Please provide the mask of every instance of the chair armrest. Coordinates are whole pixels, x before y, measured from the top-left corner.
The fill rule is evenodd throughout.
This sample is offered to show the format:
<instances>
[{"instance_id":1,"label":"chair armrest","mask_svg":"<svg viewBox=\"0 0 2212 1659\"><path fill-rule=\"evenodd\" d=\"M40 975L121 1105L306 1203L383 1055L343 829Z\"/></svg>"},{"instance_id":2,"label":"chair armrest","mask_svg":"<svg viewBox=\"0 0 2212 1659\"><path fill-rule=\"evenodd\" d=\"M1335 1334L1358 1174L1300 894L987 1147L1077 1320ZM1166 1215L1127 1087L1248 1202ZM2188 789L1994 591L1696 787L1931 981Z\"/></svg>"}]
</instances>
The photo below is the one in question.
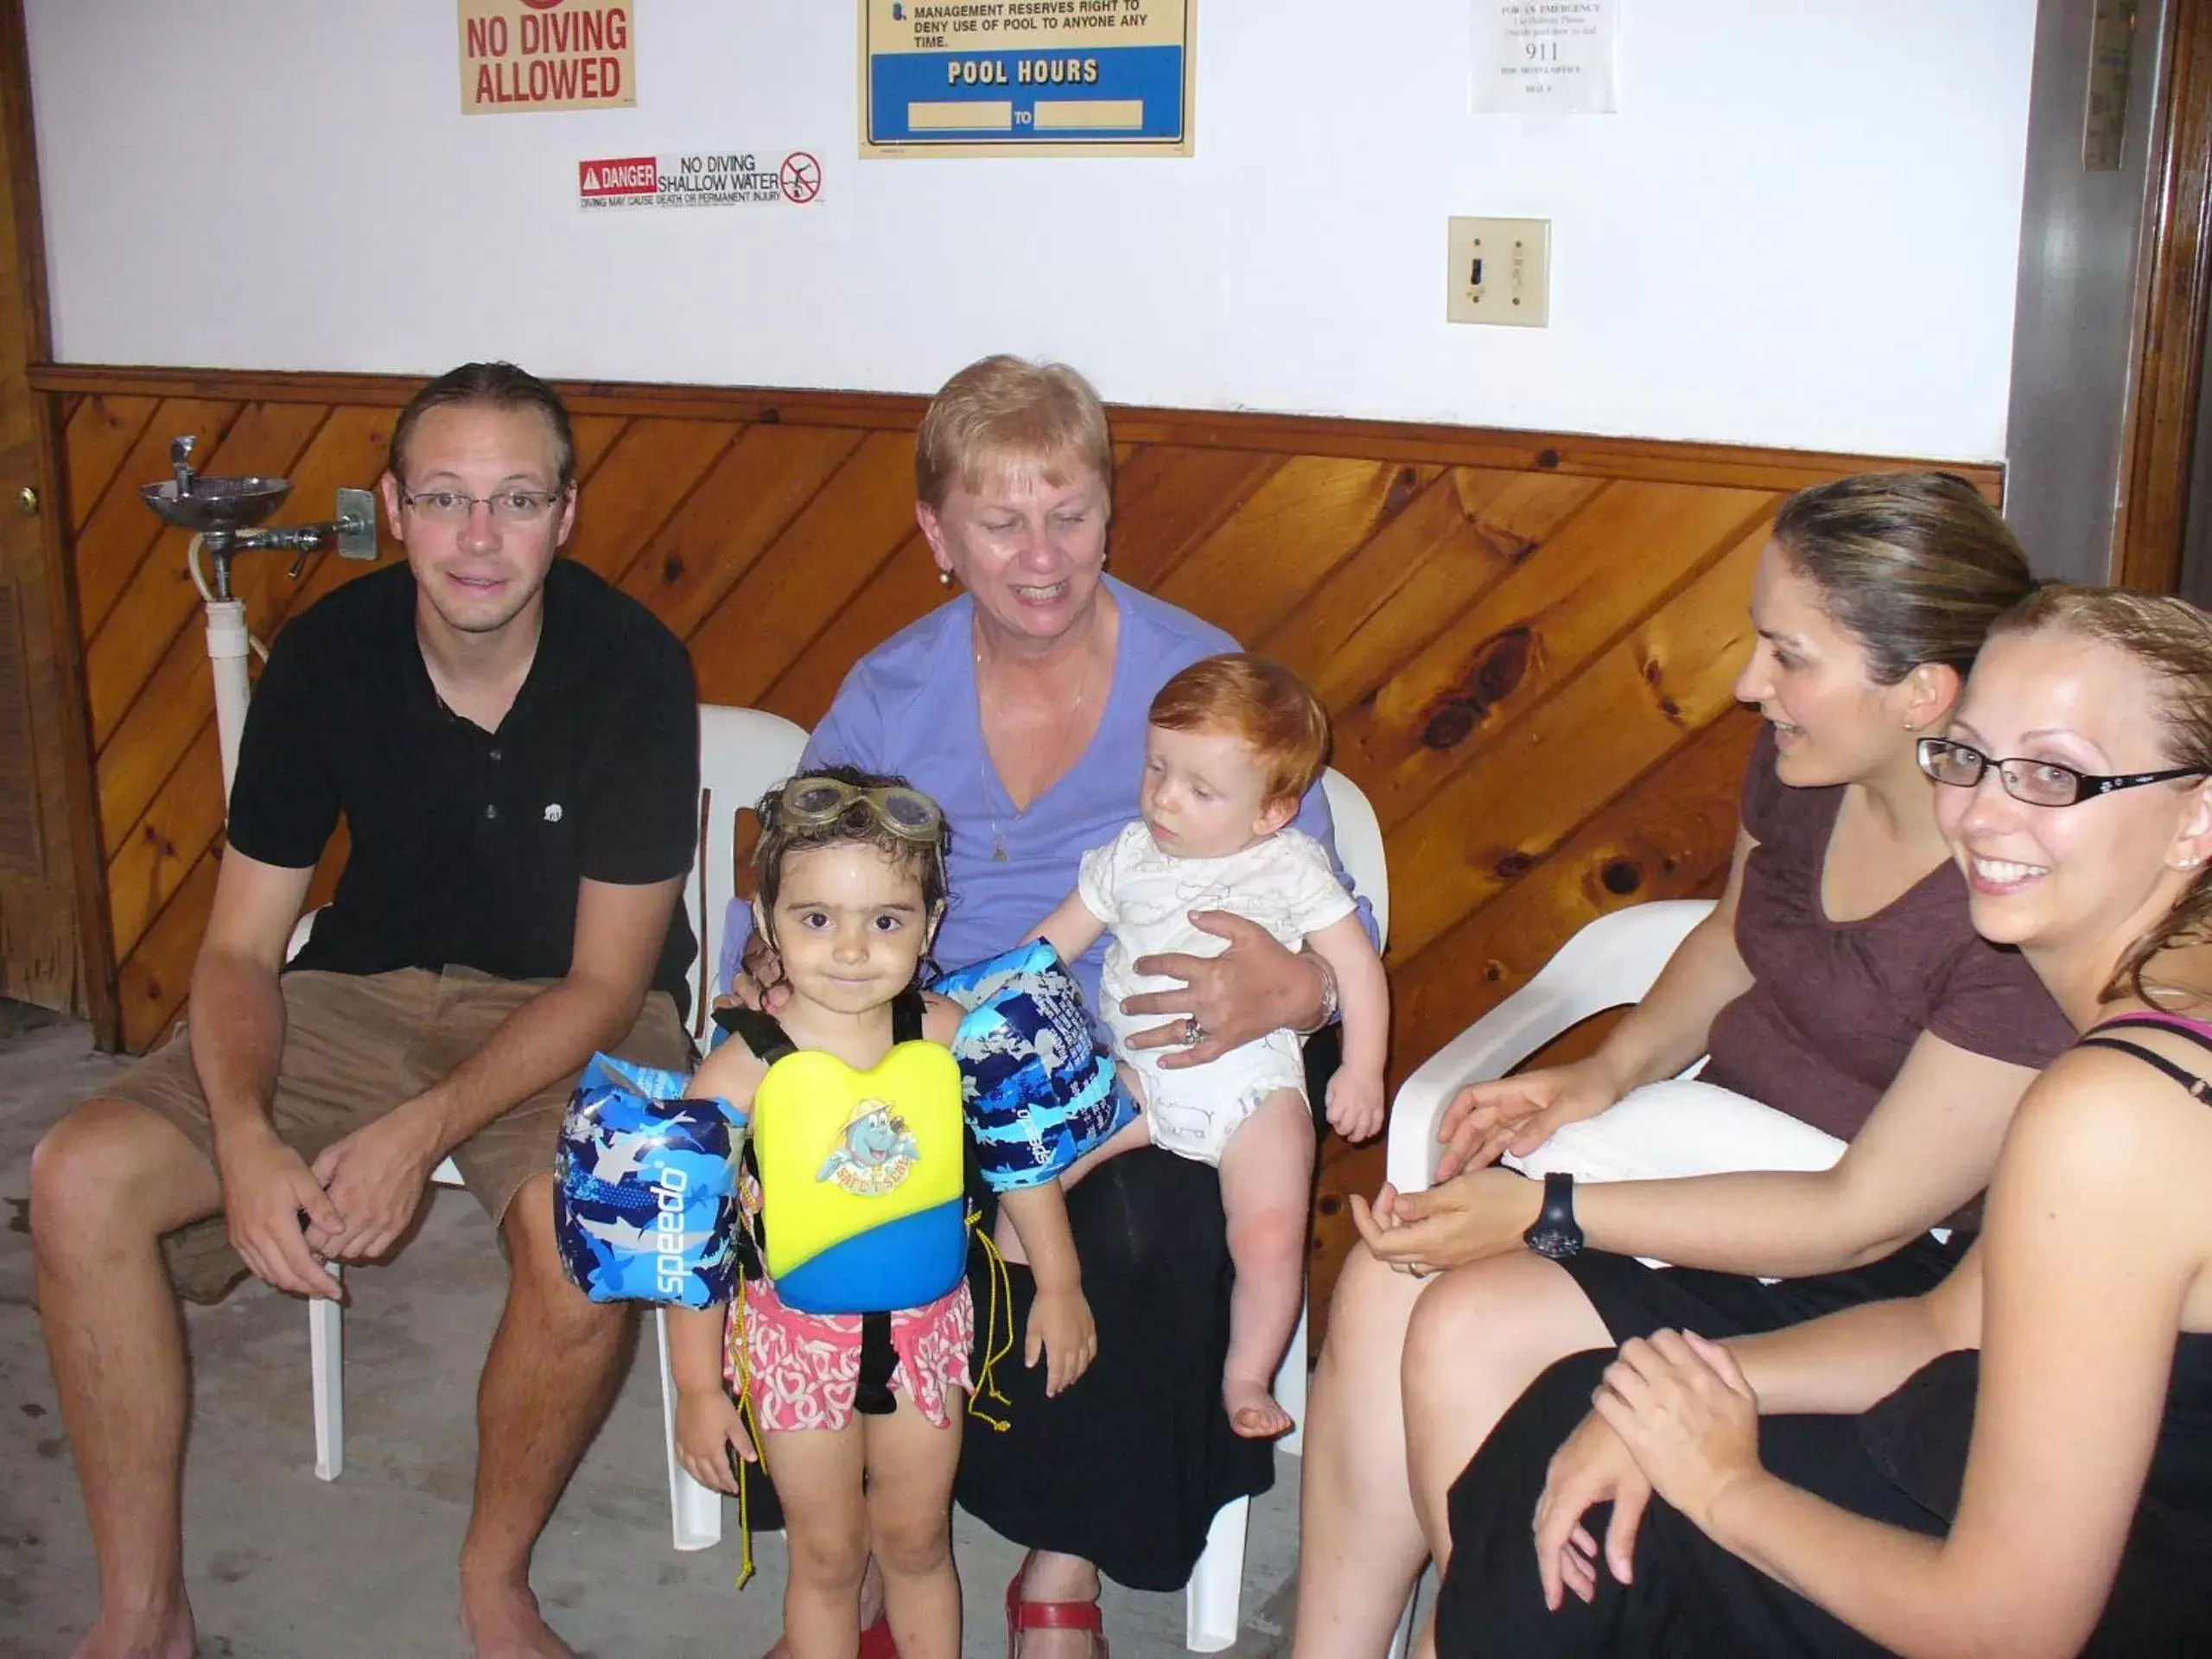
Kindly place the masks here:
<instances>
[{"instance_id":1,"label":"chair armrest","mask_svg":"<svg viewBox=\"0 0 2212 1659\"><path fill-rule=\"evenodd\" d=\"M1431 1184L1440 1148L1436 1136L1443 1112L1460 1086L1506 1075L1546 1044L1594 1014L1640 1001L1682 939L1713 908L1710 900L1661 900L1632 906L1599 917L1580 930L1530 981L1430 1057L1403 1083L1392 1104L1386 1156L1386 1179L1401 1192L1423 1191Z\"/></svg>"}]
</instances>

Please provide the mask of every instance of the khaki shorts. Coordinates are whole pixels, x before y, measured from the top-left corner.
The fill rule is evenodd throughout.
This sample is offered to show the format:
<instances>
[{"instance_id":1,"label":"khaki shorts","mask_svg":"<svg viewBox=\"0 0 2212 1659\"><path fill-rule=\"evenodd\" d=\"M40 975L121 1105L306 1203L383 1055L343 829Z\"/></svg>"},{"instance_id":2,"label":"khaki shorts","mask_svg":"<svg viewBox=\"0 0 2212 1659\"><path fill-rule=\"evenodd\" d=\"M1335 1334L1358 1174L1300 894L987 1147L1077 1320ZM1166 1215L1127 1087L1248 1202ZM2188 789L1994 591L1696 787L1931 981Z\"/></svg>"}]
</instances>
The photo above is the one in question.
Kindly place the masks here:
<instances>
[{"instance_id":1,"label":"khaki shorts","mask_svg":"<svg viewBox=\"0 0 2212 1659\"><path fill-rule=\"evenodd\" d=\"M539 994L551 981L505 981L464 967L440 972L412 968L369 976L304 970L282 976L288 1027L270 1116L281 1140L310 1162L327 1147L416 1096L457 1068L509 1014ZM552 1169L561 1121L576 1080L572 1075L523 1101L454 1149L452 1156L469 1190L497 1225L525 1180ZM186 1032L181 1027L171 1040L99 1092L103 1096L144 1106L175 1125L213 1163L213 1135ZM217 1301L247 1272L229 1243L225 1218L219 1213L166 1235L162 1249L179 1293L194 1301ZM692 1052L670 995L649 993L632 1030L613 1052L639 1064L671 1070L689 1069Z\"/></svg>"}]
</instances>

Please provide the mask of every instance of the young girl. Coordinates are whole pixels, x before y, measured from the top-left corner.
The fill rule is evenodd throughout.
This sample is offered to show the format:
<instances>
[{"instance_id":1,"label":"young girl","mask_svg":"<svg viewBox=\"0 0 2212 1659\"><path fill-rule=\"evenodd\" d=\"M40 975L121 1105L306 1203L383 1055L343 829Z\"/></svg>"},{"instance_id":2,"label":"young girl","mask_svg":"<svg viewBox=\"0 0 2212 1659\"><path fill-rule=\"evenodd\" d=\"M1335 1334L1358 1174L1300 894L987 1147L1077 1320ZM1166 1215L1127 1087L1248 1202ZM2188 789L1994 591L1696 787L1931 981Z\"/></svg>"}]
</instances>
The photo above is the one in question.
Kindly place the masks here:
<instances>
[{"instance_id":1,"label":"young girl","mask_svg":"<svg viewBox=\"0 0 2212 1659\"><path fill-rule=\"evenodd\" d=\"M1137 974L1136 959L1169 952L1216 955L1224 943L1191 923L1191 912L1222 909L1261 923L1285 946L1310 945L1333 973L1343 1018L1343 1059L1327 1090L1327 1118L1349 1140L1366 1139L1382 1128L1389 1003L1382 964L1324 849L1289 824L1324 768L1329 741L1328 715L1312 691L1293 671L1263 658L1237 652L1202 659L1172 677L1150 705L1138 822L1083 858L1077 887L1037 930L1071 962L1109 928L1114 932L1101 981L1101 1012L1114 1035L1117 1061L1144 1115L1076 1169L1147 1141L1219 1169L1235 1280L1223 1389L1224 1409L1239 1436L1272 1439L1294 1426L1270 1386L1300 1315L1315 1142L1297 1035L1274 1031L1202 1066L1173 1068L1158 1064L1172 1049L1134 1047L1127 1039L1157 1022L1123 1013L1122 999L1171 983ZM1193 1019L1185 1041L1201 1040Z\"/></svg>"},{"instance_id":2,"label":"young girl","mask_svg":"<svg viewBox=\"0 0 2212 1659\"><path fill-rule=\"evenodd\" d=\"M950 1546L950 1508L975 1318L964 1276L937 1300L888 1315L888 1351L863 1328L874 1316L806 1313L787 1305L766 1277L747 1286L741 1308L670 1309L669 1336L678 1397L679 1460L696 1480L726 1492L737 1490L734 1459L756 1456L732 1389L746 1387L787 1525L786 1637L796 1659L855 1651L861 1573L872 1552L881 1570L891 1636L907 1659L955 1659L960 1649L960 1599ZM691 1090L750 1113L767 1179L774 1181L772 1113L834 1114L840 1138L831 1159L802 1175L855 1192L887 1191L914 1149L902 1121L872 1098L795 1098L781 1076L774 1100L754 1102L772 1067L789 1053L806 1069L785 1076L819 1078L824 1055L861 1074L930 1058L893 1049L950 1042L962 1010L918 988L944 906L946 825L936 804L898 779L833 766L782 785L761 801L755 925L776 950L789 994L774 1020L755 1014L700 1068ZM1046 1359L1049 1389L1065 1388L1089 1363L1095 1341L1058 1183L1047 1182L1001 1198L1057 1317L1033 1326L1028 1363ZM759 1183L741 1183L748 1217L761 1212ZM797 1299L798 1270L787 1268L786 1289Z\"/></svg>"}]
</instances>

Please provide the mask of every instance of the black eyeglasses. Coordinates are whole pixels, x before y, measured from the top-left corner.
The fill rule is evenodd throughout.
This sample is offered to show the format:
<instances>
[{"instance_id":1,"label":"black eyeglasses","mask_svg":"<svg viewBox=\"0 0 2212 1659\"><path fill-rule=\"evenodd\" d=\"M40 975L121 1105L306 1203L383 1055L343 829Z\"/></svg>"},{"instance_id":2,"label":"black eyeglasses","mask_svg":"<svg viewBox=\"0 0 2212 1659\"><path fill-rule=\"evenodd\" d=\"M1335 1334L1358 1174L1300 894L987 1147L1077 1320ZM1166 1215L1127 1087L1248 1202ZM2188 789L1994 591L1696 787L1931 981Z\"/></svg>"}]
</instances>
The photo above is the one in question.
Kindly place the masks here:
<instances>
[{"instance_id":1,"label":"black eyeglasses","mask_svg":"<svg viewBox=\"0 0 2212 1659\"><path fill-rule=\"evenodd\" d=\"M459 491L438 490L400 493L401 505L433 522L453 524L466 523L480 502L486 506L495 524L529 524L543 519L564 493L527 489L508 489L485 498L474 498Z\"/></svg>"},{"instance_id":2,"label":"black eyeglasses","mask_svg":"<svg viewBox=\"0 0 2212 1659\"><path fill-rule=\"evenodd\" d=\"M2170 780L2209 775L2202 768L2178 768L2141 773L2106 776L2088 775L2061 764L2018 757L1994 760L1972 747L1946 739L1923 738L1917 744L1917 761L1923 772L1938 784L1961 788L1977 787L1989 767L1995 766L2005 793L2023 803L2044 807L2064 807L2112 792Z\"/></svg>"}]
</instances>

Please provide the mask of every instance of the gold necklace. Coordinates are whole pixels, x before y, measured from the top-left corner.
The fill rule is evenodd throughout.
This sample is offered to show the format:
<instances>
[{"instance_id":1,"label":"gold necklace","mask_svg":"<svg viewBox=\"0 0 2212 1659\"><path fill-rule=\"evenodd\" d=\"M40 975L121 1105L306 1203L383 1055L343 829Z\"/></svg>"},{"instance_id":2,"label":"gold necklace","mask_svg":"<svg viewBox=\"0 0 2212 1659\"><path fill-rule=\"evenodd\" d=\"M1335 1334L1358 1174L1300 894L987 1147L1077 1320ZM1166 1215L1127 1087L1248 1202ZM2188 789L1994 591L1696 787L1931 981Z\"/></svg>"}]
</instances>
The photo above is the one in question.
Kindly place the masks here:
<instances>
[{"instance_id":1,"label":"gold necklace","mask_svg":"<svg viewBox=\"0 0 2212 1659\"><path fill-rule=\"evenodd\" d=\"M985 814L992 833L994 861L1008 861L1004 830L994 806L992 780L995 772L983 726L983 656L979 644L973 648L979 717L978 774ZM1090 689L1091 663L1086 656L1077 693L1067 713L1070 721L1079 721L1085 707ZM1013 823L1018 824L1027 817L1027 808L1014 805L1010 791L1004 791Z\"/></svg>"}]
</instances>

